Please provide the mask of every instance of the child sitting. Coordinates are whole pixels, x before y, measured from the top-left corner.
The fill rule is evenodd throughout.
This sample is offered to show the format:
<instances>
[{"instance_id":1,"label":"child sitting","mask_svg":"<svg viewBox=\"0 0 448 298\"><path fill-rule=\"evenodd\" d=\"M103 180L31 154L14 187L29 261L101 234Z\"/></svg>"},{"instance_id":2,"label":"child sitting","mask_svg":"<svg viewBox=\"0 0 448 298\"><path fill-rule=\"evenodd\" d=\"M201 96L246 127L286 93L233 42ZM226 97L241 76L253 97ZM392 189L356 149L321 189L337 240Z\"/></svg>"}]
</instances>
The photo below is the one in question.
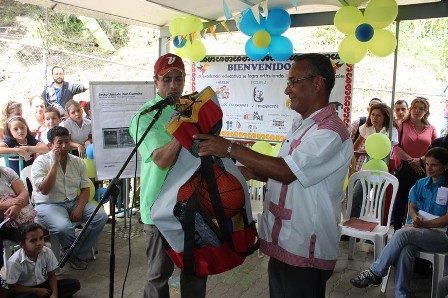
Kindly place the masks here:
<instances>
[{"instance_id":1,"label":"child sitting","mask_svg":"<svg viewBox=\"0 0 448 298\"><path fill-rule=\"evenodd\" d=\"M78 154L74 153L76 155L82 158L86 157L85 156L85 149L88 145L92 143L92 129L91 120L83 118L83 111L80 104L74 100L70 100L65 104L66 114L69 117L63 122L63 126L69 130L71 140L70 145L73 148L77 148Z\"/></svg>"},{"instance_id":2,"label":"child sitting","mask_svg":"<svg viewBox=\"0 0 448 298\"><path fill-rule=\"evenodd\" d=\"M56 126L59 126L61 122L61 118L59 110L57 108L50 106L49 106L45 108L44 114L44 118L45 124L47 128L43 131L42 132L39 139L42 143L47 144L49 143L47 135L48 131L52 128Z\"/></svg>"},{"instance_id":3,"label":"child sitting","mask_svg":"<svg viewBox=\"0 0 448 298\"><path fill-rule=\"evenodd\" d=\"M45 144L38 141L33 137L25 119L20 116L13 116L7 120L4 125L4 130L5 136L2 142L0 142L0 154L19 154L24 160L23 167L33 164L33 156L29 154L29 151L36 153L47 153L49 150ZM16 157L9 157L9 167L13 169L19 176L20 174L19 159Z\"/></svg>"},{"instance_id":4,"label":"child sitting","mask_svg":"<svg viewBox=\"0 0 448 298\"><path fill-rule=\"evenodd\" d=\"M18 238L21 248L12 255L8 260L7 281L9 289L11 293L9 297L19 298L20 297L48 297L53 298L70 297L80 289L80 284L78 280L74 279L65 279L57 280L55 271L58 267L58 262L53 252L48 248L44 246L44 232L41 225L34 223L28 223L20 226Z\"/></svg>"}]
</instances>

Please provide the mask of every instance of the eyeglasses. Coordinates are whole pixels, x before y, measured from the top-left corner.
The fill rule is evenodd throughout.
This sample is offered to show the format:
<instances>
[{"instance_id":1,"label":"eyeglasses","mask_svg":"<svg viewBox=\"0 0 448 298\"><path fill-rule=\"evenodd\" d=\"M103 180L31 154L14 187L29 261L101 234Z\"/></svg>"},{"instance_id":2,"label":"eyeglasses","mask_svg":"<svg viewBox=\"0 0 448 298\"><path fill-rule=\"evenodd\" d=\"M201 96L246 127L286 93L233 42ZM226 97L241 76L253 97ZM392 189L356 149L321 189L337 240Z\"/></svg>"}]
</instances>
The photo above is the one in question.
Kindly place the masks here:
<instances>
[{"instance_id":1,"label":"eyeglasses","mask_svg":"<svg viewBox=\"0 0 448 298\"><path fill-rule=\"evenodd\" d=\"M311 76L300 78L292 78L288 79L286 85L287 83L287 87L291 88L293 87L295 83L312 78L319 76L317 75L313 75Z\"/></svg>"}]
</instances>

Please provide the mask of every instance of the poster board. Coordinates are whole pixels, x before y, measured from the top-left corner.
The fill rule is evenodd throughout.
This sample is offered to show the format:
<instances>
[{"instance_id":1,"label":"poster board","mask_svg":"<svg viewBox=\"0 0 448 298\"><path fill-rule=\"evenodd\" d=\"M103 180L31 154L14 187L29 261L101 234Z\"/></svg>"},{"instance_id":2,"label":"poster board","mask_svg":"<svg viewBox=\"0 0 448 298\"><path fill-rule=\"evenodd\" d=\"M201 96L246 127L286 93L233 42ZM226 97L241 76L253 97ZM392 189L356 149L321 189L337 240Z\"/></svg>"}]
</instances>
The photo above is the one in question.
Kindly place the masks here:
<instances>
[{"instance_id":1,"label":"poster board","mask_svg":"<svg viewBox=\"0 0 448 298\"><path fill-rule=\"evenodd\" d=\"M134 82L129 81L121 82L90 82L90 91L92 118L92 126L94 145L94 160L96 171L96 178L99 180L111 179L116 176L129 155L132 151L135 145L129 133L129 125L132 118L138 109L145 103L155 97L155 90L154 83L146 81ZM135 169L135 160L131 160L121 176L121 178L133 178ZM139 176L141 159L138 154L137 176Z\"/></svg>"},{"instance_id":2,"label":"poster board","mask_svg":"<svg viewBox=\"0 0 448 298\"><path fill-rule=\"evenodd\" d=\"M200 91L209 85L216 93L224 114L221 136L238 139L263 140L274 142L282 140L291 126L293 118L298 114L289 108L289 98L284 93L288 72L294 60L276 61L267 56L261 61L252 61L246 56L207 56L200 62L192 64L192 91ZM334 69L336 78L335 85L330 96L330 102L334 103L339 116L348 128L350 122L354 66L343 62L337 53L321 53L330 58Z\"/></svg>"}]
</instances>

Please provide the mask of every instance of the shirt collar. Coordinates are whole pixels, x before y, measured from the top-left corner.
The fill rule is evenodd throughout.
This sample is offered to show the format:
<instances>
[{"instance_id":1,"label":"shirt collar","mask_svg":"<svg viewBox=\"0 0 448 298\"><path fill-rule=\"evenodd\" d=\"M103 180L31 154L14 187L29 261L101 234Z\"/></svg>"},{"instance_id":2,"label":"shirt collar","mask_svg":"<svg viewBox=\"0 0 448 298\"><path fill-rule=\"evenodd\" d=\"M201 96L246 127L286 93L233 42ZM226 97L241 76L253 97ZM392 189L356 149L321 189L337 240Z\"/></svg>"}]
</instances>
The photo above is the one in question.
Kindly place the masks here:
<instances>
[{"instance_id":1,"label":"shirt collar","mask_svg":"<svg viewBox=\"0 0 448 298\"><path fill-rule=\"evenodd\" d=\"M428 178L425 184L425 186L430 187L437 187L437 188L443 185L446 185L447 181L446 177L442 176L440 179L433 184L432 185L432 181L431 177L426 177Z\"/></svg>"}]
</instances>

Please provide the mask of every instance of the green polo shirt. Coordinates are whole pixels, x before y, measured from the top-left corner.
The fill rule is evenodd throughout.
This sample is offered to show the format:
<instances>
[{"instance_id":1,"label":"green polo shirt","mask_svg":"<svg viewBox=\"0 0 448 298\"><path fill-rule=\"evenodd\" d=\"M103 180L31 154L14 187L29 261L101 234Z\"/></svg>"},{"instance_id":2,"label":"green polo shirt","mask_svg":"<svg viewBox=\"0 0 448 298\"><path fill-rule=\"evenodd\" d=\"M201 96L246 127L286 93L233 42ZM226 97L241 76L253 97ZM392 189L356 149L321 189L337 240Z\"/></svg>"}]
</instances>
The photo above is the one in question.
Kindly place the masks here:
<instances>
[{"instance_id":1,"label":"green polo shirt","mask_svg":"<svg viewBox=\"0 0 448 298\"><path fill-rule=\"evenodd\" d=\"M170 169L161 169L154 163L151 157L154 150L163 146L172 140L173 136L165 130L165 126L174 110L173 106L168 106L164 108L158 120L147 135L138 150L141 156L140 187L140 209L142 222L145 224L154 224L150 216L150 209L157 198L166 177ZM135 114L130 123L129 132L136 143L138 142L155 115L156 111L144 115L140 117L138 128L138 139L134 138L137 130L137 120L142 110L152 106L163 99L157 94L155 99L144 104Z\"/></svg>"}]
</instances>

